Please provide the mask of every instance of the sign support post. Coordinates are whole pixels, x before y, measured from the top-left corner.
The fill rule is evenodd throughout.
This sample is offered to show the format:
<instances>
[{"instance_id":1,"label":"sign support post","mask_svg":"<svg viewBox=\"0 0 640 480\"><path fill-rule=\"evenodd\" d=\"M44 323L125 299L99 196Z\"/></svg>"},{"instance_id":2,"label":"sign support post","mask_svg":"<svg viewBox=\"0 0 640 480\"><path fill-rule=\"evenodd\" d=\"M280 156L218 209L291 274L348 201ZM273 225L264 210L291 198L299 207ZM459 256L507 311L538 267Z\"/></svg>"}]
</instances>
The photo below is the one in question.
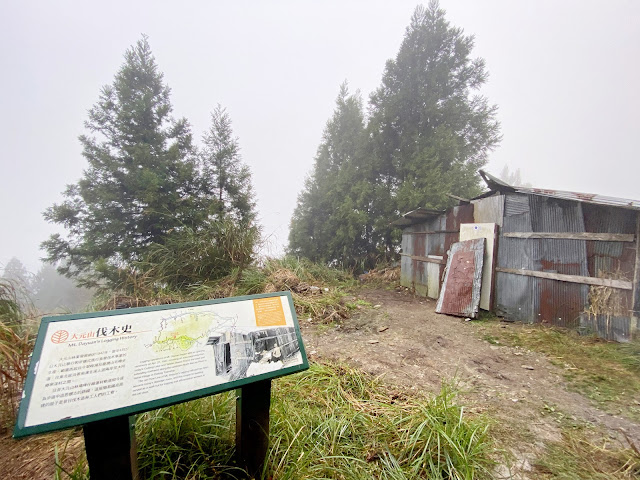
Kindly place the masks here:
<instances>
[{"instance_id":1,"label":"sign support post","mask_svg":"<svg viewBox=\"0 0 640 480\"><path fill-rule=\"evenodd\" d=\"M135 437L135 416L130 417L125 415L87 423L83 427L87 460L92 480L111 480L115 479L126 480L138 480L137 451Z\"/></svg>"},{"instance_id":2,"label":"sign support post","mask_svg":"<svg viewBox=\"0 0 640 480\"><path fill-rule=\"evenodd\" d=\"M236 411L236 450L239 464L246 469L251 478L259 478L264 469L268 450L269 436L269 418L271 387L271 380L267 379L257 382L248 384L237 390Z\"/></svg>"}]
</instances>

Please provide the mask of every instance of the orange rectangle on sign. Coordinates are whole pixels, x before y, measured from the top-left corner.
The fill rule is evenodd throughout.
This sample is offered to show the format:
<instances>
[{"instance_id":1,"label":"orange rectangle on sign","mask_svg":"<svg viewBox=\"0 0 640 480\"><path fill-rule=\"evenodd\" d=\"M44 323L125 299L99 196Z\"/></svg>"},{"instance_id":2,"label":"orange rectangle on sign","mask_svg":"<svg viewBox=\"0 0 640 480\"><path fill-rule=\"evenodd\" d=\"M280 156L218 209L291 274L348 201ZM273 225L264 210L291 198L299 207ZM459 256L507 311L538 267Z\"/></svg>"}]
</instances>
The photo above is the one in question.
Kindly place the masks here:
<instances>
[{"instance_id":1,"label":"orange rectangle on sign","mask_svg":"<svg viewBox=\"0 0 640 480\"><path fill-rule=\"evenodd\" d=\"M280 297L270 297L268 298L253 299L253 303L256 320L256 325L265 327L272 326L286 326L286 320L283 309L282 302Z\"/></svg>"}]
</instances>

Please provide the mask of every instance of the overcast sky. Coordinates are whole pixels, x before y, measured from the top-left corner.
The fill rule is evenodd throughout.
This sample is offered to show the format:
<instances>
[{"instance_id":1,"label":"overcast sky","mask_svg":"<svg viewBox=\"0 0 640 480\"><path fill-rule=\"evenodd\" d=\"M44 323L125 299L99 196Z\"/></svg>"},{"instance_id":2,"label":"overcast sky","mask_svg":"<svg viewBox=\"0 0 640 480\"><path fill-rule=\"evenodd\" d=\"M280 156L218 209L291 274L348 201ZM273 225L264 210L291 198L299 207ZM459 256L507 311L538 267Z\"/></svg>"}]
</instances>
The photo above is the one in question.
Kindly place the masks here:
<instances>
[{"instance_id":1,"label":"overcast sky","mask_svg":"<svg viewBox=\"0 0 640 480\"><path fill-rule=\"evenodd\" d=\"M124 51L145 33L171 92L175 116L188 118L199 141L217 102L227 108L245 160L252 170L261 222L271 245L266 253L278 254L286 243L290 218L305 177L309 172L325 123L332 113L341 81L347 80L353 90L360 89L365 99L379 85L385 62L396 54L417 1L294 1L178 2L172 1L48 2L0 1L0 43L0 220L0 265L16 255L32 272L38 269L39 244L56 230L42 219L42 211L59 200L65 185L78 181L85 166L78 140L88 110L97 100L101 86L111 83L123 60ZM536 186L640 199L640 118L640 2L632 0L597 1L466 1L440 0L450 22L476 37L475 56L484 57L490 77L482 92L498 107L504 141L491 155L488 170L498 174L506 163L512 169L521 168L523 180Z\"/></svg>"}]
</instances>

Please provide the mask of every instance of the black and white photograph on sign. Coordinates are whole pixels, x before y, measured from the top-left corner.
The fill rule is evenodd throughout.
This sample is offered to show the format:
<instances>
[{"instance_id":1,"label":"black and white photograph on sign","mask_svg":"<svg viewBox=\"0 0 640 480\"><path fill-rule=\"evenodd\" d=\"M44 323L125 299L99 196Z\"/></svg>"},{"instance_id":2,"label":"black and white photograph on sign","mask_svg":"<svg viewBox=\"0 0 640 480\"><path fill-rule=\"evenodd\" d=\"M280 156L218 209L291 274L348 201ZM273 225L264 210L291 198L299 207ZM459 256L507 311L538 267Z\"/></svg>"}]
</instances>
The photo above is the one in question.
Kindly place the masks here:
<instances>
[{"instance_id":1,"label":"black and white photograph on sign","mask_svg":"<svg viewBox=\"0 0 640 480\"><path fill-rule=\"evenodd\" d=\"M297 364L300 351L296 333L294 327L274 327L244 332L238 331L229 331L209 337L208 344L212 345L214 351L216 374L234 380L280 369L291 364Z\"/></svg>"}]
</instances>

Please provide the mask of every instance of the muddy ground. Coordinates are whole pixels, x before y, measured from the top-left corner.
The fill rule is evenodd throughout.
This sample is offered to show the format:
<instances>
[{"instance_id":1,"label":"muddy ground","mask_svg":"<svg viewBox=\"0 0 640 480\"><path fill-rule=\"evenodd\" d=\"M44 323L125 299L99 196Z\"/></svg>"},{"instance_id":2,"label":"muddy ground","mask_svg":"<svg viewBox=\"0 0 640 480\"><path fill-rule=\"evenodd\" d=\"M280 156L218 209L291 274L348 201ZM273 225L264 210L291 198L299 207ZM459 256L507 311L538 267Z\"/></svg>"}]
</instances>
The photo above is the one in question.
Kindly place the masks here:
<instances>
[{"instance_id":1,"label":"muddy ground","mask_svg":"<svg viewBox=\"0 0 640 480\"><path fill-rule=\"evenodd\" d=\"M365 307L352 318L345 320L338 325L317 325L304 318L299 319L308 355L312 359L338 360L357 366L389 383L417 391L438 392L443 381L456 383L461 392L460 400L471 413L487 413L499 421L495 428L504 435L504 448L515 460L515 467L511 472L503 471L503 477L536 478L531 466L546 444L561 439L561 422L557 415L549 415L550 409L580 424L591 424L605 435L623 439L625 435L636 444L640 446L640 425L624 418L601 411L583 396L568 390L561 367L553 365L543 355L522 349L490 344L482 339L482 325L459 318L435 314L435 302L412 295L404 290L380 289L366 289L357 296L374 306ZM68 440L66 464L71 466L84 447L80 430L31 437L18 441L11 439L8 431L0 432L0 470L3 478L51 479L54 471L54 445L62 446ZM522 328L517 324L505 323L492 328Z\"/></svg>"}]
</instances>

